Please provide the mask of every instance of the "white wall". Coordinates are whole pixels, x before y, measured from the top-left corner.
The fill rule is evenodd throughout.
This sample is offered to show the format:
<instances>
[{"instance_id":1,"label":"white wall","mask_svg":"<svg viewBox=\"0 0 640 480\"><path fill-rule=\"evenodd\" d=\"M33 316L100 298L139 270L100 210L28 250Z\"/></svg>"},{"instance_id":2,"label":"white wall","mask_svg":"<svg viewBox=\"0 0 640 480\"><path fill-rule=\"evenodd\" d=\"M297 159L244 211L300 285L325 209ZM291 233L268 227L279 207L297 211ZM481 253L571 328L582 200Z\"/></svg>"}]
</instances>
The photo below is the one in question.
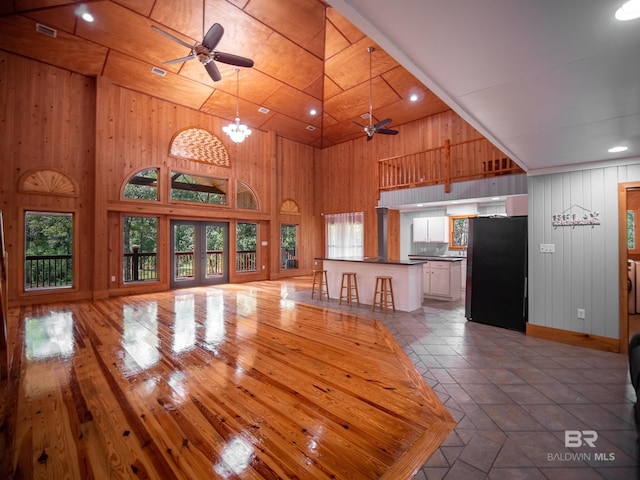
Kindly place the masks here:
<instances>
[{"instance_id":1,"label":"white wall","mask_svg":"<svg viewBox=\"0 0 640 480\"><path fill-rule=\"evenodd\" d=\"M620 182L640 181L640 158L635 163L528 177L529 207L529 322L538 325L613 338L619 338L618 228L618 200L617 189ZM552 227L553 214L559 214L574 204L599 213L601 226ZM555 253L539 253L540 243L555 244ZM586 309L586 318L582 320L577 318L577 308Z\"/></svg>"}]
</instances>

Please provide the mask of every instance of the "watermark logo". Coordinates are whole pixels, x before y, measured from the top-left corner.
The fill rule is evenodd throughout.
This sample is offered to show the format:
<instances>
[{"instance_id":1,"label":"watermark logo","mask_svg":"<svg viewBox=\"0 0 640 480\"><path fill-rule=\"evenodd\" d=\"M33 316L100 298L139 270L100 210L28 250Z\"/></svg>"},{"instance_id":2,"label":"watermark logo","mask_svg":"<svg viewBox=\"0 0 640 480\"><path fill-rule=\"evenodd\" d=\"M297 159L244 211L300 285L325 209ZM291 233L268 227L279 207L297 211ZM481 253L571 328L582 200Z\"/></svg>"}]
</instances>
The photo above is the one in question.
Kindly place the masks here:
<instances>
[{"instance_id":1,"label":"watermark logo","mask_svg":"<svg viewBox=\"0 0 640 480\"><path fill-rule=\"evenodd\" d=\"M586 445L592 448L596 447L595 443L598 438L598 432L591 430L586 430L582 431L578 430L566 430L564 436L565 440L564 441L565 447L570 448L578 448Z\"/></svg>"},{"instance_id":2,"label":"watermark logo","mask_svg":"<svg viewBox=\"0 0 640 480\"><path fill-rule=\"evenodd\" d=\"M598 451L593 452L588 449L596 448L596 443L599 437L598 433L593 430L566 430L564 433L564 446L571 449L587 447L587 451L569 452L547 453L547 460L561 462L582 462L595 461L606 462L615 460L615 453Z\"/></svg>"}]
</instances>

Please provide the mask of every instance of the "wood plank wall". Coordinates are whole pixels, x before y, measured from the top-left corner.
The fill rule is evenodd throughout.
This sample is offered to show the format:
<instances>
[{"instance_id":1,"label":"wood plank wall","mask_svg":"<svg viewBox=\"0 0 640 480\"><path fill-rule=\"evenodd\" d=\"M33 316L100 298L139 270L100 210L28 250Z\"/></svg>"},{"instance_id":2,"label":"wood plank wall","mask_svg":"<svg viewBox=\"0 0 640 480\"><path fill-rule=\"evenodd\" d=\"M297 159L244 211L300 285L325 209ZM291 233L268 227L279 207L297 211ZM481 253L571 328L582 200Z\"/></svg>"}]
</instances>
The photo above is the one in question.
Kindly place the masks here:
<instances>
[{"instance_id":1,"label":"wood plank wall","mask_svg":"<svg viewBox=\"0 0 640 480\"><path fill-rule=\"evenodd\" d=\"M0 51L0 139L2 146L0 185L0 200L4 214L6 249L13 266L9 281L9 303L55 300L57 294L24 294L22 287L24 264L17 259L23 258L24 230L23 219L25 210L43 210L73 213L77 227L74 238L75 254L80 258L93 258L93 202L95 142L95 80L81 75ZM23 175L38 169L50 169L73 179L78 189L78 196L56 196L21 192L17 188ZM76 287L65 292L68 299L90 297L92 289L92 263L84 261L76 270Z\"/></svg>"},{"instance_id":2,"label":"wood plank wall","mask_svg":"<svg viewBox=\"0 0 640 480\"><path fill-rule=\"evenodd\" d=\"M232 273L229 281L238 282L310 273L315 257L324 255L324 215L330 213L365 211L365 256L377 256L377 221L375 209L378 199L376 161L381 158L423 150L440 145L447 139L456 142L479 137L478 132L451 111L397 127L401 134L394 136L377 135L370 143L364 137L321 150L256 130L245 143L237 145L227 140L221 130L225 120L115 85L103 77L93 79L0 51L1 136L4 154L0 184L0 203L5 212L7 247L10 258L21 258L23 245L22 220L24 209L72 211L78 216L76 288L52 294L25 294L20 284L23 277L21 262L16 262L19 272L10 282L9 303L13 305L169 289L169 261L162 262L159 283L133 286L121 284L121 219L123 215L153 215L159 218L161 252L169 252L169 220L174 219L230 221L231 245L235 245L235 221L254 221L259 223L261 263L257 273L241 275ZM168 202L169 190L168 174L173 169L194 174L230 179L230 197L234 198L236 179L250 186L258 197L260 211L236 210L233 203L225 207L212 207ZM186 127L200 127L219 137L227 146L231 161L231 168L172 158L168 154L170 141L175 133ZM28 171L47 168L58 171L69 177L78 187L78 197L25 194L17 191L19 176ZM120 195L128 178L137 171L152 167L161 169L160 202L138 202L122 200ZM281 223L299 224L298 269L285 271L279 270L279 236ZM399 222L390 225L389 255L399 256ZM280 206L284 200L296 201L300 215L279 215Z\"/></svg>"},{"instance_id":3,"label":"wood plank wall","mask_svg":"<svg viewBox=\"0 0 640 480\"><path fill-rule=\"evenodd\" d=\"M316 186L320 216L337 213L363 211L365 215L365 256L377 256L377 218L375 210L378 200L377 163L379 159L408 154L442 146L448 138L453 143L482 137L478 132L451 110L394 128L399 129L399 134L395 136L376 135L370 142L364 137L323 149L321 159L316 168ZM398 228L390 229L389 246L391 254L395 244L399 255L400 233ZM318 255L324 254L322 246Z\"/></svg>"}]
</instances>

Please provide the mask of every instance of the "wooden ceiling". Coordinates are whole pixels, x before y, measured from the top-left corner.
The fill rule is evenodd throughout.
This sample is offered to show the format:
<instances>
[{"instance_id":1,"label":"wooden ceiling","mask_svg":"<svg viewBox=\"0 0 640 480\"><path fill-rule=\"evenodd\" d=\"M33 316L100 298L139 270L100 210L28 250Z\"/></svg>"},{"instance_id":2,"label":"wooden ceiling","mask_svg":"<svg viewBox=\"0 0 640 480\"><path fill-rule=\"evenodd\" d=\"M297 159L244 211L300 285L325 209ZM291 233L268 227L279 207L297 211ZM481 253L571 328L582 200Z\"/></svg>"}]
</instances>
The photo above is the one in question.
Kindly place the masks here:
<instances>
[{"instance_id":1,"label":"wooden ceiling","mask_svg":"<svg viewBox=\"0 0 640 480\"><path fill-rule=\"evenodd\" d=\"M0 49L93 77L104 76L116 84L233 121L235 117L237 88L241 121L254 129L273 131L280 136L316 147L323 148L366 135L352 122L367 123L361 116L369 111L369 47L375 47L372 57L373 122L388 117L393 119L390 128L447 110L447 106L413 76L335 10L319 0L109 0L80 2L65 0L14 0L0 3ZM151 26L157 26L190 44L199 43L212 23L220 23L226 31L215 50L253 58L254 68L240 68L238 84L234 66L217 63L223 79L214 83L197 60L165 66L163 62L189 54L186 48L155 31ZM37 23L57 30L55 38L36 32ZM85 22L79 16L86 9L96 19L91 23ZM152 66L167 71L164 77L152 73ZM413 102L408 99L414 92L419 98Z\"/></svg>"}]
</instances>

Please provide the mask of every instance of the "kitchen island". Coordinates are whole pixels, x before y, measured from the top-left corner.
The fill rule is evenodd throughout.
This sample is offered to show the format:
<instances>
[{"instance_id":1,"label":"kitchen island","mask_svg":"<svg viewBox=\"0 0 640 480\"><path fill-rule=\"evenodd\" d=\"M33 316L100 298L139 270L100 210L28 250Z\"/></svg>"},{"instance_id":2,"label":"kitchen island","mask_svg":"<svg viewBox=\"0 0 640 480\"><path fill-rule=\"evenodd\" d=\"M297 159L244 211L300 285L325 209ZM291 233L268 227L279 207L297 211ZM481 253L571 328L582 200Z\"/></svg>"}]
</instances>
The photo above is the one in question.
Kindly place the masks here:
<instances>
[{"instance_id":1,"label":"kitchen island","mask_svg":"<svg viewBox=\"0 0 640 480\"><path fill-rule=\"evenodd\" d=\"M376 276L391 276L396 310L410 312L421 308L423 297L423 260L396 261L382 260L375 258L346 258L342 259L326 258L316 258L315 260L323 262L323 268L327 271L329 294L332 299L339 299L342 276L343 272L356 272L360 303L372 305L375 291Z\"/></svg>"}]
</instances>

